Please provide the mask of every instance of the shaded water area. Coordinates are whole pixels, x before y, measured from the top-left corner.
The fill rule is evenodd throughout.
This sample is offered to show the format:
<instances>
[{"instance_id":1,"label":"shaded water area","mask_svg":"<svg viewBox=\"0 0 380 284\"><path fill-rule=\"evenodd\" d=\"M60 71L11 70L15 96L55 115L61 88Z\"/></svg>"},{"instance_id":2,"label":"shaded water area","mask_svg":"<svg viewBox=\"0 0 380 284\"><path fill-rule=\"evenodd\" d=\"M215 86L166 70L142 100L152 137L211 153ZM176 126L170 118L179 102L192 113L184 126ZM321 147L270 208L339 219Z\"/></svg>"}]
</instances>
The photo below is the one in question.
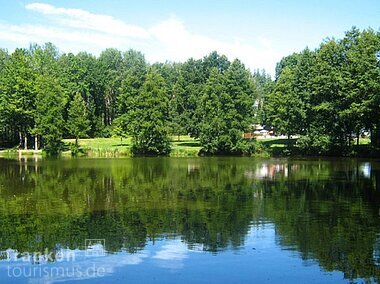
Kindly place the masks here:
<instances>
[{"instance_id":1,"label":"shaded water area","mask_svg":"<svg viewBox=\"0 0 380 284\"><path fill-rule=\"evenodd\" d=\"M30 158L20 160L0 159L0 283L49 283L78 280L94 283L241 283L250 282L301 283L378 282L380 278L380 161L349 159L319 160L256 159L248 158L188 158L77 159L43 160Z\"/></svg>"}]
</instances>

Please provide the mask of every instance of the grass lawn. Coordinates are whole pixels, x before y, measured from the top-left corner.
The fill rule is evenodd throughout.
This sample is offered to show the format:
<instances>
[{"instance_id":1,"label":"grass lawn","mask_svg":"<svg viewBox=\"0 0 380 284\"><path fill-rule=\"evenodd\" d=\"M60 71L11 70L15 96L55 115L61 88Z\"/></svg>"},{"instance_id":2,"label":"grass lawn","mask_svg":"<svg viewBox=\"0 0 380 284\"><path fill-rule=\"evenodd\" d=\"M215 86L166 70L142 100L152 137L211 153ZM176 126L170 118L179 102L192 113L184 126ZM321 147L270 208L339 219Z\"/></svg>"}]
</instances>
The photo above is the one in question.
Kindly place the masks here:
<instances>
[{"instance_id":1,"label":"grass lawn","mask_svg":"<svg viewBox=\"0 0 380 284\"><path fill-rule=\"evenodd\" d=\"M359 143L361 145L367 145L371 143L371 142L370 138L360 138ZM356 140L355 138L355 142L356 144Z\"/></svg>"},{"instance_id":2,"label":"grass lawn","mask_svg":"<svg viewBox=\"0 0 380 284\"><path fill-rule=\"evenodd\" d=\"M130 156L130 151L131 139L130 137L121 139L119 138L97 138L83 139L79 139L79 146L84 149L88 156L93 157L107 157L126 156ZM75 139L63 139L63 141L69 150L69 145L75 143ZM66 155L70 155L71 153L70 151L66 151L62 154Z\"/></svg>"},{"instance_id":3,"label":"grass lawn","mask_svg":"<svg viewBox=\"0 0 380 284\"><path fill-rule=\"evenodd\" d=\"M107 157L130 156L131 137L121 139L112 137L114 138L102 138L80 139L79 144L85 151L87 156L94 157ZM197 140L188 136L180 136L178 141L178 136L171 136L172 150L170 156L175 157L196 157L201 149L202 148ZM257 140L264 144L265 152L268 156L277 156L286 155L288 151L288 147L293 148L296 144L297 139L275 138L262 138ZM365 153L369 151L370 142L370 138L360 138L360 146L354 146L354 149L359 153ZM0 152L1 155L6 155L14 153L18 153L24 155L28 155L41 154L41 150L36 152L32 150L23 150L19 152L15 148L13 149L5 149ZM75 139L63 139L67 150L62 154L67 155L71 155L70 148L70 144L75 144Z\"/></svg>"},{"instance_id":4,"label":"grass lawn","mask_svg":"<svg viewBox=\"0 0 380 284\"><path fill-rule=\"evenodd\" d=\"M130 147L131 143L131 138L129 137L127 138L123 138L122 140L119 138L97 138L83 139L79 139L79 145L84 148L89 149L112 149L110 150L119 149L127 149ZM67 145L70 143L74 144L75 143L75 139L63 139L63 142Z\"/></svg>"},{"instance_id":5,"label":"grass lawn","mask_svg":"<svg viewBox=\"0 0 380 284\"><path fill-rule=\"evenodd\" d=\"M291 139L289 140L285 138L262 138L257 140L263 143L262 144L268 148L282 148L292 146L294 146L297 140L298 139Z\"/></svg>"},{"instance_id":6,"label":"grass lawn","mask_svg":"<svg viewBox=\"0 0 380 284\"><path fill-rule=\"evenodd\" d=\"M257 140L260 141L266 146L269 148L273 148L277 147L281 148L290 146L294 146L296 143L297 139L290 139L290 140L282 138L262 138ZM370 144L370 138L360 138L359 142L361 146L362 145L366 145ZM356 139L355 140L354 138L353 143L356 144Z\"/></svg>"},{"instance_id":7,"label":"grass lawn","mask_svg":"<svg viewBox=\"0 0 380 284\"><path fill-rule=\"evenodd\" d=\"M172 143L172 149L171 156L197 156L202 147L200 145L198 141L188 136L180 136L179 142L178 140L178 136L173 136L171 137Z\"/></svg>"},{"instance_id":8,"label":"grass lawn","mask_svg":"<svg viewBox=\"0 0 380 284\"><path fill-rule=\"evenodd\" d=\"M121 139L119 138L103 138L81 139L79 141L79 145L84 149L85 149L89 156L130 156L131 137ZM178 142L178 136L171 137L172 141L172 149L171 156L196 156L201 148L198 141L188 136L180 136ZM75 144L75 139L64 139L63 141L67 147L71 144ZM70 154L69 150L66 154Z\"/></svg>"},{"instance_id":9,"label":"grass lawn","mask_svg":"<svg viewBox=\"0 0 380 284\"><path fill-rule=\"evenodd\" d=\"M296 146L297 139L295 138L289 140L285 138L262 138L258 139L263 145L266 149L267 153L271 156L286 156L290 153L287 149L292 149L293 153L297 153L297 144ZM353 150L360 155L363 155L363 152L366 156L370 151L370 138L360 138L359 143L361 145L356 146L356 139L353 140Z\"/></svg>"}]
</instances>

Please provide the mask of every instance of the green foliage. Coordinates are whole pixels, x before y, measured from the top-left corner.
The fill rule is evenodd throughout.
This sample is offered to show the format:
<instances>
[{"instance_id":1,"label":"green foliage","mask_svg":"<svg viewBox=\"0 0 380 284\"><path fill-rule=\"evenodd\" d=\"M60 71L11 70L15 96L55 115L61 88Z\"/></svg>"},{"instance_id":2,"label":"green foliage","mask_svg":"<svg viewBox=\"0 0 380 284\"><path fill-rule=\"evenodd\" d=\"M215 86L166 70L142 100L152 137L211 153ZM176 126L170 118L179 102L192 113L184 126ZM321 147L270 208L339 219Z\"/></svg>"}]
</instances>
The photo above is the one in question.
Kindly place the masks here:
<instances>
[{"instance_id":1,"label":"green foliage","mask_svg":"<svg viewBox=\"0 0 380 284\"><path fill-rule=\"evenodd\" d=\"M380 34L370 29L361 31L353 27L341 40L328 39L319 48L313 51L306 49L300 53L286 57L277 66L275 87L273 92L266 97L265 104L265 123L273 127L277 132L289 135L294 134L306 134L299 143L305 152L323 155L327 153L337 155L344 155L352 151L354 133L358 136L365 131L370 132L373 146L380 146L380 115L379 111L380 97L380 59L379 55L380 45Z\"/></svg>"},{"instance_id":2,"label":"green foliage","mask_svg":"<svg viewBox=\"0 0 380 284\"><path fill-rule=\"evenodd\" d=\"M135 99L134 104L130 106L131 108L127 114L125 114L125 120L128 127L128 131L132 137L132 153L140 155L168 155L170 152L170 143L168 127L168 100L164 80L160 74L155 70L151 69L147 75L146 79Z\"/></svg>"},{"instance_id":3,"label":"green foliage","mask_svg":"<svg viewBox=\"0 0 380 284\"><path fill-rule=\"evenodd\" d=\"M255 111L254 115L255 115L254 123L257 124L265 125L266 123L266 112L264 108L266 104L266 100L269 94L273 93L273 91L274 83L269 75L265 73L265 70L259 71L260 70L255 70L253 74L253 79L255 86L257 97L255 103Z\"/></svg>"},{"instance_id":4,"label":"green foliage","mask_svg":"<svg viewBox=\"0 0 380 284\"><path fill-rule=\"evenodd\" d=\"M207 82L199 105L198 112L200 118L199 133L200 142L203 147L202 152L207 155L214 154L242 154L246 149L242 136L244 131L248 129L253 121L253 111L255 92L253 82L250 74L238 60L235 60L222 75L215 67L210 72L210 77Z\"/></svg>"},{"instance_id":5,"label":"green foliage","mask_svg":"<svg viewBox=\"0 0 380 284\"><path fill-rule=\"evenodd\" d=\"M295 134L299 134L302 130L304 126L303 124L305 117L305 110L304 103L295 91L294 82L294 75L289 67L285 67L282 72L277 81L273 93L269 94L266 99L265 112L266 110L266 119L267 125L272 126L275 128L278 134L284 134L288 136Z\"/></svg>"},{"instance_id":6,"label":"green foliage","mask_svg":"<svg viewBox=\"0 0 380 284\"><path fill-rule=\"evenodd\" d=\"M172 133L178 135L178 132L182 132L189 134L193 137L197 137L199 133L199 126L200 118L196 111L204 88L204 84L207 79L204 73L203 61L199 60L190 59L182 64L179 68L177 79L174 84L172 90L172 97L170 103Z\"/></svg>"},{"instance_id":7,"label":"green foliage","mask_svg":"<svg viewBox=\"0 0 380 284\"><path fill-rule=\"evenodd\" d=\"M32 64L30 55L26 49L16 49L5 63L1 89L4 95L1 103L3 110L3 118L8 126L13 127L20 137L19 146L27 147L27 145L23 145L23 138L25 138L33 126L33 115L35 108L35 98L34 85L35 73Z\"/></svg>"},{"instance_id":8,"label":"green foliage","mask_svg":"<svg viewBox=\"0 0 380 284\"><path fill-rule=\"evenodd\" d=\"M322 269L328 271L341 271L346 280L352 282L365 277L369 283L380 281L380 272L378 264L380 218L378 214L380 207L380 191L378 163L365 161L345 159L324 160L266 159L223 158L207 159L103 159L95 164L93 158L74 161L65 159L43 163L43 167L31 159L20 161L2 159L0 163L0 183L5 190L0 190L0 252L11 248L20 252L43 252L47 248L51 251L61 248L84 249L84 238L106 238L106 251L117 253L123 251L134 253L147 249L147 241L170 240L175 233L191 249L197 248L215 254L233 250L239 251L244 246L252 250L247 233L256 234L262 229L275 228L276 238L272 245L299 253L304 261L318 262ZM363 166L369 171L364 175ZM252 254L261 253L254 250Z\"/></svg>"},{"instance_id":9,"label":"green foliage","mask_svg":"<svg viewBox=\"0 0 380 284\"><path fill-rule=\"evenodd\" d=\"M119 115L122 115L128 113L135 103L135 100L141 88L144 83L147 71L147 64L144 57L141 53L131 50L126 52L123 59L127 69L125 71L123 75L123 79L121 83L120 92L121 92L117 98L117 110Z\"/></svg>"},{"instance_id":10,"label":"green foliage","mask_svg":"<svg viewBox=\"0 0 380 284\"><path fill-rule=\"evenodd\" d=\"M297 145L300 152L306 155L327 155L331 153L332 149L332 142L330 137L326 135L321 134L316 131L312 131L314 132L311 132L307 135L301 136L297 141Z\"/></svg>"},{"instance_id":11,"label":"green foliage","mask_svg":"<svg viewBox=\"0 0 380 284\"><path fill-rule=\"evenodd\" d=\"M128 124L127 118L124 114L123 116L120 116L113 121L112 134L113 136L120 137L121 141L123 139L121 138L127 137L127 131L128 127L127 122Z\"/></svg>"},{"instance_id":12,"label":"green foliage","mask_svg":"<svg viewBox=\"0 0 380 284\"><path fill-rule=\"evenodd\" d=\"M205 154L242 154L246 149L242 136L243 132L252 130L252 124L261 124L278 134L311 136L313 131L329 140L329 153L339 155L350 153L354 143L353 136L365 132L371 133L371 140L373 148L380 147L380 52L380 34L370 29L361 31L353 27L342 40L328 39L315 50L306 49L285 57L277 64L275 82L263 71L255 71L252 75L239 60L231 62L223 55L213 52L199 60L190 59L183 63L162 63L148 64L140 52L132 50L122 52L116 49L105 49L98 58L86 52L61 54L51 42L41 46L35 44L26 49L17 49L10 54L0 48L0 145L27 149L34 137L40 146L45 147L52 141L59 141L61 137L108 137L115 134L120 137L130 134L134 137L136 152L155 154L168 154L167 135L189 135L200 140ZM67 126L55 134L46 134L63 120ZM154 79L148 76L148 71L157 74ZM323 144L317 153L326 153ZM41 121L46 122L47 126L42 126ZM355 142L360 145L360 137ZM46 112L48 118L42 118Z\"/></svg>"},{"instance_id":13,"label":"green foliage","mask_svg":"<svg viewBox=\"0 0 380 284\"><path fill-rule=\"evenodd\" d=\"M75 157L81 156L85 155L85 149L76 143L71 143L68 145L72 156Z\"/></svg>"},{"instance_id":14,"label":"green foliage","mask_svg":"<svg viewBox=\"0 0 380 284\"><path fill-rule=\"evenodd\" d=\"M68 112L67 129L71 135L76 138L76 145L78 145L78 139L81 137L86 137L88 132L90 129L90 122L88 118L88 114L86 106L81 94L77 93L74 97L73 101L70 104Z\"/></svg>"},{"instance_id":15,"label":"green foliage","mask_svg":"<svg viewBox=\"0 0 380 284\"><path fill-rule=\"evenodd\" d=\"M270 155L270 154L265 146L262 142L263 141L256 140L252 140L250 141L246 141L248 148L249 149L243 149L244 154L245 153L248 153L253 156L264 157L269 157Z\"/></svg>"},{"instance_id":16,"label":"green foliage","mask_svg":"<svg viewBox=\"0 0 380 284\"><path fill-rule=\"evenodd\" d=\"M123 78L124 70L123 61L124 59L121 51L112 48L108 48L100 54L97 64L99 71L102 76L100 76L100 84L99 88L101 91L101 98L100 105L104 104L103 105L104 123L106 127L111 126L117 112L117 99L120 93L121 82Z\"/></svg>"},{"instance_id":17,"label":"green foliage","mask_svg":"<svg viewBox=\"0 0 380 284\"><path fill-rule=\"evenodd\" d=\"M5 67L9 59L9 55L6 50L0 49L0 133L2 138L0 138L0 145L6 143L7 138L5 134L7 125L8 125L8 107L6 95L4 88L5 84L4 79L5 81Z\"/></svg>"},{"instance_id":18,"label":"green foliage","mask_svg":"<svg viewBox=\"0 0 380 284\"><path fill-rule=\"evenodd\" d=\"M36 90L37 94L36 103L35 121L34 134L42 137L45 146L44 149L48 155L57 155L62 149L62 145L61 141L63 137L64 122L63 117L63 110L65 103L62 90L56 80L53 78L45 76L41 76L37 81L36 86Z\"/></svg>"}]
</instances>

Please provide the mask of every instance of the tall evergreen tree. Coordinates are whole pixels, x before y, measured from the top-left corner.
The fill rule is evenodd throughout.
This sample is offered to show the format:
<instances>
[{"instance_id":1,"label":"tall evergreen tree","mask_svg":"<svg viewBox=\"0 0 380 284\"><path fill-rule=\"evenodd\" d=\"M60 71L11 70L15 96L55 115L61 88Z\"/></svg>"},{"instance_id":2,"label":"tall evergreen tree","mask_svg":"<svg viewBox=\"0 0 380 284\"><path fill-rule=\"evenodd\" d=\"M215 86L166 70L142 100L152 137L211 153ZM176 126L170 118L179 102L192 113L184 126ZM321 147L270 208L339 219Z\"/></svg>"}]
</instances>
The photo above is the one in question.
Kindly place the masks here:
<instances>
[{"instance_id":1,"label":"tall evergreen tree","mask_svg":"<svg viewBox=\"0 0 380 284\"><path fill-rule=\"evenodd\" d=\"M223 74L218 69L214 68L211 70L210 77L207 82L203 96L200 102L198 110L201 118L200 128L200 140L203 150L207 154L240 154L247 150L242 136L244 131L250 129L253 121L253 110L255 93L253 81L251 75L239 61L235 60Z\"/></svg>"},{"instance_id":2,"label":"tall evergreen tree","mask_svg":"<svg viewBox=\"0 0 380 284\"><path fill-rule=\"evenodd\" d=\"M123 61L123 65L125 69L124 74L123 73L124 78L122 82L121 81L120 93L117 99L118 107L118 114L123 115L127 113L131 109L140 90L145 81L147 70L147 64L143 55L139 52L132 50L130 50L124 54Z\"/></svg>"},{"instance_id":3,"label":"tall evergreen tree","mask_svg":"<svg viewBox=\"0 0 380 284\"><path fill-rule=\"evenodd\" d=\"M67 128L70 134L75 137L75 145L78 146L78 142L79 138L87 136L90 129L90 122L88 118L88 114L86 105L80 93L77 93L74 97L74 99L70 102L70 106L68 112Z\"/></svg>"},{"instance_id":4,"label":"tall evergreen tree","mask_svg":"<svg viewBox=\"0 0 380 284\"><path fill-rule=\"evenodd\" d=\"M0 49L0 146L6 144L9 140L13 139L8 135L9 131L8 130L10 126L8 121L9 117L8 112L7 97L8 93L7 95L5 88L5 67L9 59L9 55L7 51L2 49Z\"/></svg>"},{"instance_id":5,"label":"tall evergreen tree","mask_svg":"<svg viewBox=\"0 0 380 284\"><path fill-rule=\"evenodd\" d=\"M198 110L199 115L201 118L199 129L200 134L199 137L200 142L206 154L216 154L225 150L223 141L228 130L225 123L222 111L222 105L219 97L224 95L225 89L223 85L223 77L216 68L211 70L209 78L205 87L205 90L200 102Z\"/></svg>"},{"instance_id":6,"label":"tall evergreen tree","mask_svg":"<svg viewBox=\"0 0 380 284\"><path fill-rule=\"evenodd\" d=\"M126 115L129 126L129 132L132 137L132 150L134 154L151 155L166 155L170 153L170 140L168 134L168 99L166 93L165 82L161 75L155 70L150 70L142 87L138 94L134 104Z\"/></svg>"},{"instance_id":7,"label":"tall evergreen tree","mask_svg":"<svg viewBox=\"0 0 380 284\"><path fill-rule=\"evenodd\" d=\"M199 132L200 118L196 110L203 93L204 85L207 79L204 73L204 68L202 60L190 59L180 66L178 77L174 86L174 94L176 97L177 106L176 110L179 116L180 122L180 126L184 128L186 133L193 137L199 137Z\"/></svg>"},{"instance_id":8,"label":"tall evergreen tree","mask_svg":"<svg viewBox=\"0 0 380 284\"><path fill-rule=\"evenodd\" d=\"M2 104L6 106L6 118L10 126L18 133L19 139L19 146L27 149L29 133L34 124L35 95L34 90L34 85L36 72L33 70L31 57L26 49L16 49L6 62L5 66L2 89L5 96L3 97Z\"/></svg>"},{"instance_id":9,"label":"tall evergreen tree","mask_svg":"<svg viewBox=\"0 0 380 284\"><path fill-rule=\"evenodd\" d=\"M122 52L116 49L110 48L103 51L100 55L98 59L98 64L101 74L100 78L102 90L103 97L101 98L103 102L104 122L106 126L112 125L113 119L115 118L117 111L117 98L119 95L122 80L124 73Z\"/></svg>"},{"instance_id":10,"label":"tall evergreen tree","mask_svg":"<svg viewBox=\"0 0 380 284\"><path fill-rule=\"evenodd\" d=\"M42 76L37 79L36 88L37 95L36 102L36 112L34 134L42 137L45 152L49 155L57 155L61 151L64 125L63 114L63 110L65 105L65 101L62 90L57 79L47 76Z\"/></svg>"}]
</instances>

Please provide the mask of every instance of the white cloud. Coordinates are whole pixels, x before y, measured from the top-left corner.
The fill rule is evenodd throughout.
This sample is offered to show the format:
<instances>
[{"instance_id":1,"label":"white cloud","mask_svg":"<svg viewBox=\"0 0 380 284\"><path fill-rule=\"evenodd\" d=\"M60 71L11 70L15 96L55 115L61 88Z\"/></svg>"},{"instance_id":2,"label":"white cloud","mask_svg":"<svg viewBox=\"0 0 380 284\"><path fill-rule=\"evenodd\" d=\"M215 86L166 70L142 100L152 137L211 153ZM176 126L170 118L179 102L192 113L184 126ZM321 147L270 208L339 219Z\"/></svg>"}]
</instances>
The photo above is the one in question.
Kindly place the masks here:
<instances>
[{"instance_id":1,"label":"white cloud","mask_svg":"<svg viewBox=\"0 0 380 284\"><path fill-rule=\"evenodd\" d=\"M158 260L158 266L160 267L172 269L179 269L183 267L184 263L183 264L184 259L188 258L188 254L187 256L188 251L186 245L179 240L170 240L168 244L163 245L161 249L152 258Z\"/></svg>"},{"instance_id":2,"label":"white cloud","mask_svg":"<svg viewBox=\"0 0 380 284\"><path fill-rule=\"evenodd\" d=\"M173 17L160 23L149 29L150 32L155 39L159 50L155 53L147 54L147 58L153 61L158 61L164 58L176 61L183 61L190 57L199 58L215 50L231 59L238 58L248 67L252 69L263 68L273 73L274 66L281 58L280 53L276 52L272 46L271 42L267 38L260 37L252 43L245 42L240 39L232 38L229 40L220 40L190 32L185 26L183 22Z\"/></svg>"},{"instance_id":3,"label":"white cloud","mask_svg":"<svg viewBox=\"0 0 380 284\"><path fill-rule=\"evenodd\" d=\"M160 23L150 29L151 33L162 47L162 51L168 55L170 54L176 60L183 60L190 57L194 57L198 58L203 56L210 51L217 50L220 46L219 42L208 37L191 33L187 30L184 24L180 20L173 18Z\"/></svg>"},{"instance_id":4,"label":"white cloud","mask_svg":"<svg viewBox=\"0 0 380 284\"><path fill-rule=\"evenodd\" d=\"M133 41L120 40L110 35L79 30L68 31L59 27L49 27L38 25L8 25L0 24L0 39L13 42L20 46L26 46L30 43L34 42L39 43L51 42L57 45L62 50L66 52L73 52L86 51L97 54L102 50L108 47L116 47L121 48L126 44L128 45L133 43Z\"/></svg>"},{"instance_id":5,"label":"white cloud","mask_svg":"<svg viewBox=\"0 0 380 284\"><path fill-rule=\"evenodd\" d=\"M147 28L135 25L131 25L123 21L107 15L95 14L84 10L61 8L43 3L32 3L25 6L26 9L42 15L44 20L48 20L49 25L35 24L20 25L7 23L0 23L0 43L15 44L19 46L26 46L32 42L41 43L52 42L65 52L87 51L96 54L108 47L113 47L125 50L132 48L143 52L150 62L162 61L184 61L190 57L200 58L215 50L219 53L224 54L231 60L238 58L250 69L263 68L273 74L275 63L281 59L281 55L276 50L268 39L261 37L253 37L250 42L235 38L223 38L195 33L189 30L181 20L175 17L171 17Z\"/></svg>"},{"instance_id":6,"label":"white cloud","mask_svg":"<svg viewBox=\"0 0 380 284\"><path fill-rule=\"evenodd\" d=\"M84 10L78 9L57 8L51 5L42 3L33 3L25 6L27 9L41 13L45 15L54 15L57 20L64 26L73 28L86 29L104 33L137 38L148 38L149 36L146 30L140 27L132 25L129 25L120 20L116 19L111 16L106 15L94 14Z\"/></svg>"}]
</instances>

